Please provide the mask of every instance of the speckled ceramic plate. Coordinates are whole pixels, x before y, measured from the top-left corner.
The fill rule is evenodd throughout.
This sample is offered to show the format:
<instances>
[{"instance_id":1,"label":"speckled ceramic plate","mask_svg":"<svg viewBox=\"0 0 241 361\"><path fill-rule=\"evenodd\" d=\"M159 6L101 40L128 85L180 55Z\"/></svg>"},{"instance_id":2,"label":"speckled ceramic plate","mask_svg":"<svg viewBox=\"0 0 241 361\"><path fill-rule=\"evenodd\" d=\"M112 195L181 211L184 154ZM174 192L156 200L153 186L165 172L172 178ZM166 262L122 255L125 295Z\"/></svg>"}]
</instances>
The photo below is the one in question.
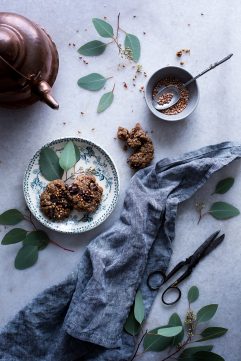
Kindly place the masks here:
<instances>
[{"instance_id":1,"label":"speckled ceramic plate","mask_svg":"<svg viewBox=\"0 0 241 361\"><path fill-rule=\"evenodd\" d=\"M49 182L41 175L39 167L39 158L40 150L34 155L29 164L25 173L23 186L25 199L28 206L33 215L45 226L53 230L66 233L81 233L93 229L102 223L112 212L117 202L119 191L119 179L116 167L110 156L99 146L87 140L78 138L65 138L55 140L43 147L50 147L56 151L58 156L63 149L66 143L71 140L79 147L81 156L80 160L75 166L75 170L79 174L94 174L98 182L103 188L103 195L102 200L98 208L95 212L90 214L76 211L72 211L69 218L59 222L50 220L40 211L40 195ZM68 177L75 171L71 168L68 172ZM63 177L65 180L66 173Z\"/></svg>"}]
</instances>

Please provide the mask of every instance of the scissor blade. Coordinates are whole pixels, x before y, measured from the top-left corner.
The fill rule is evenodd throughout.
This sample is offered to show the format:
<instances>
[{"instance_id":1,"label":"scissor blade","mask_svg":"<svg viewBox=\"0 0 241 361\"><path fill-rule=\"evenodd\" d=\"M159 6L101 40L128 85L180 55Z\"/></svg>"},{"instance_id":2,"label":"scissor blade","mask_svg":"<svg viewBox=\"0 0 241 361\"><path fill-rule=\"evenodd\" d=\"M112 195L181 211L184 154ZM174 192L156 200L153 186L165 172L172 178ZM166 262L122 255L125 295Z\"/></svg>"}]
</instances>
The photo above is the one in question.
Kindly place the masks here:
<instances>
[{"instance_id":1,"label":"scissor blade","mask_svg":"<svg viewBox=\"0 0 241 361\"><path fill-rule=\"evenodd\" d=\"M203 257L205 257L206 256L222 243L225 237L225 234L223 234L214 240L213 241L209 246L204 252L202 256Z\"/></svg>"},{"instance_id":2,"label":"scissor blade","mask_svg":"<svg viewBox=\"0 0 241 361\"><path fill-rule=\"evenodd\" d=\"M216 246L215 247L216 242L220 237L217 238L217 237L220 232L220 231L221 230L217 231L208 237L208 239L196 250L192 256L192 260L194 263L198 263L200 259L208 254L220 244L223 239L219 242L218 241Z\"/></svg>"}]
</instances>

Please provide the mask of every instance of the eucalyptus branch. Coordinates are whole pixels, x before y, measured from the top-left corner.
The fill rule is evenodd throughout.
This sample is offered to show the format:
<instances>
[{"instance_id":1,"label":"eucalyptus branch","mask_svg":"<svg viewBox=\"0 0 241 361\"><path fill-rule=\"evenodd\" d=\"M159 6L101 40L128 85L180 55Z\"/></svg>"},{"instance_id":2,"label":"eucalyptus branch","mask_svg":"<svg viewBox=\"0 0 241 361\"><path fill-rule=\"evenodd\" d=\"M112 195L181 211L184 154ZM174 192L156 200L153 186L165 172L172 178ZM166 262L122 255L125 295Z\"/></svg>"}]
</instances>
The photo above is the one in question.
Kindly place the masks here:
<instances>
[{"instance_id":1,"label":"eucalyptus branch","mask_svg":"<svg viewBox=\"0 0 241 361\"><path fill-rule=\"evenodd\" d=\"M176 360L183 358L191 360L194 355L199 352L203 352L203 359L211 359L216 361L222 359L218 354L212 352L213 345L208 345L200 346L200 344L186 348L186 346L194 343L205 341L223 336L228 330L228 329L221 327L209 327L196 334L196 329L198 324L208 321L214 316L217 310L218 306L217 304L210 304L203 307L196 313L191 309L191 304L195 302L199 296L199 291L196 286L192 286L189 290L187 295L188 303L188 309L183 323L177 312L172 314L165 326L160 326L154 329L149 332L145 332L140 339L130 360L131 361L149 351L159 352L171 347L172 349L175 345L175 350L169 349L168 354L159 361L165 361L173 359ZM133 335L136 335L136 322L140 323L144 320L143 316L142 305L139 292L139 297L135 296L135 301L125 325L124 328L127 332ZM138 354L139 349L142 341L144 341L143 344L144 351Z\"/></svg>"}]
</instances>

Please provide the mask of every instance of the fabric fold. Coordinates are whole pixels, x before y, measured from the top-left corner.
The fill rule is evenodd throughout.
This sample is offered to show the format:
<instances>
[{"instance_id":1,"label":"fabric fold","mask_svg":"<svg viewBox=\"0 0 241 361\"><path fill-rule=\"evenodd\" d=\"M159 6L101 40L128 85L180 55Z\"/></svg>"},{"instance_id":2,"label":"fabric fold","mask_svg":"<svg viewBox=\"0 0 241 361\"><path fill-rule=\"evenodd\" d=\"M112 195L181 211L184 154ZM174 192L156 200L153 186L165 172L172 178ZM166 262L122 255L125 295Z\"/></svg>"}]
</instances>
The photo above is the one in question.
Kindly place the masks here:
<instances>
[{"instance_id":1,"label":"fabric fold","mask_svg":"<svg viewBox=\"0 0 241 361\"><path fill-rule=\"evenodd\" d=\"M119 220L107 231L95 238L88 246L80 262L78 272L71 280L64 283L64 287L53 287L47 290L16 316L2 331L0 335L0 360L63 361L75 361L79 360L98 361L127 361L133 352L133 338L122 330L127 317L137 289L141 288L147 316L157 291L150 291L146 284L147 275L158 268L166 270L172 253L172 243L175 237L175 221L178 204L190 198L209 178L212 174L241 156L241 146L227 142L188 153L176 159L163 159L155 165L137 172L131 180L124 202L123 208ZM54 301L57 314L43 317L42 313L52 308ZM34 346L26 339L31 341L33 324L35 324L34 335L38 336L38 341L34 342ZM60 300L65 295L63 305ZM46 303L39 302L44 297ZM19 324L20 334L16 331ZM65 291L69 287L68 296Z\"/></svg>"}]
</instances>

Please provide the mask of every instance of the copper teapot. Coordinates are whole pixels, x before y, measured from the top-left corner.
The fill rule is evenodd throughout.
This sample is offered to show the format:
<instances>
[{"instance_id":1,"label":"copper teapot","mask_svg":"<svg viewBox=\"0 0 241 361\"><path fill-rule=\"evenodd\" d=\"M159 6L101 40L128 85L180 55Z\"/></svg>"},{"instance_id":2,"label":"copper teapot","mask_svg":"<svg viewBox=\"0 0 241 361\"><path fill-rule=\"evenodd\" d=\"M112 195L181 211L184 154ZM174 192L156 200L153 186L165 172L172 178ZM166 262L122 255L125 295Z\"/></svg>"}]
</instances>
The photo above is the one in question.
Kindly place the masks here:
<instances>
[{"instance_id":1,"label":"copper teapot","mask_svg":"<svg viewBox=\"0 0 241 361\"><path fill-rule=\"evenodd\" d=\"M51 88L56 78L58 72L59 62L58 53L55 45L48 34L39 26L23 16L14 13L0 12L0 106L11 108L17 108L26 106L34 103L39 100L43 101L53 109L58 109L59 105L51 94Z\"/></svg>"}]
</instances>

